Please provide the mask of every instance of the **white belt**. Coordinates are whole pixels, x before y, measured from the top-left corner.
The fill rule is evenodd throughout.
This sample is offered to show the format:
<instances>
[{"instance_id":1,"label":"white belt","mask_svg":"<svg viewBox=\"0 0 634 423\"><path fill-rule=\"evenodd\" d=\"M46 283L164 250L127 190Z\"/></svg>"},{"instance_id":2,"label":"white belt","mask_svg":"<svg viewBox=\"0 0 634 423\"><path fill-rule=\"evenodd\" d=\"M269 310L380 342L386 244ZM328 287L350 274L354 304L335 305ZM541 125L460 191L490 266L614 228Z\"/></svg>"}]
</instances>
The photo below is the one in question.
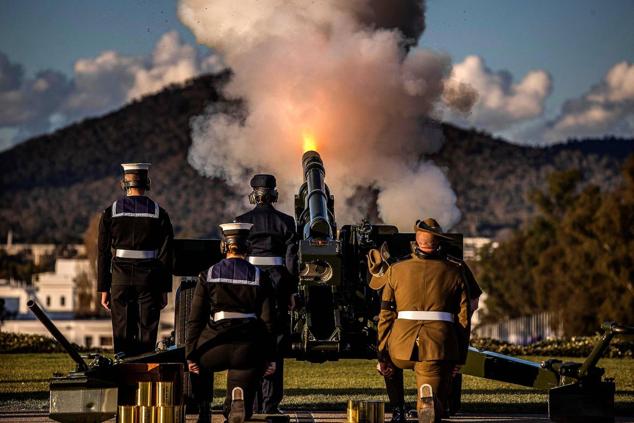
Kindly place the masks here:
<instances>
[{"instance_id":1,"label":"white belt","mask_svg":"<svg viewBox=\"0 0 634 423\"><path fill-rule=\"evenodd\" d=\"M115 252L116 257L122 258L137 259L149 259L156 258L158 254L158 250L134 250L120 249L116 249L116 254Z\"/></svg>"},{"instance_id":2,"label":"white belt","mask_svg":"<svg viewBox=\"0 0 634 423\"><path fill-rule=\"evenodd\" d=\"M252 264L256 266L280 266L284 265L284 259L281 257L275 257L253 256L248 256L247 260Z\"/></svg>"},{"instance_id":3,"label":"white belt","mask_svg":"<svg viewBox=\"0 0 634 423\"><path fill-rule=\"evenodd\" d=\"M214 313L213 318L214 321L218 321L226 319L237 319L252 318L256 318L256 315L253 313L243 313L237 312L222 311Z\"/></svg>"},{"instance_id":4,"label":"white belt","mask_svg":"<svg viewBox=\"0 0 634 423\"><path fill-rule=\"evenodd\" d=\"M423 320L440 321L444 321L453 323L455 321L454 314L446 312L432 311L398 311L398 319L411 320Z\"/></svg>"}]
</instances>

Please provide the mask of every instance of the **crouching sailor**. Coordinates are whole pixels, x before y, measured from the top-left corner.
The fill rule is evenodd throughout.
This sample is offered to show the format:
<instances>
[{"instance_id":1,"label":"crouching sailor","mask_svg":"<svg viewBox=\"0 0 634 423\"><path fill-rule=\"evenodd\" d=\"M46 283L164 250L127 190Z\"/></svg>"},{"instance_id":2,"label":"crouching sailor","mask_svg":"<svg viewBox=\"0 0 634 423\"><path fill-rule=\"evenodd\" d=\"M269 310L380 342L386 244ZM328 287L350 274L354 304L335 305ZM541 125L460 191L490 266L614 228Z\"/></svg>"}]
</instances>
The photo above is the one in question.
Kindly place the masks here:
<instances>
[{"instance_id":1,"label":"crouching sailor","mask_svg":"<svg viewBox=\"0 0 634 423\"><path fill-rule=\"evenodd\" d=\"M261 377L275 373L275 353L274 326L275 316L273 292L270 279L265 273L247 261L248 247L247 241L252 223L228 223L221 225L223 239L221 246L227 257L201 274L193 296L191 310L187 323L186 353L189 371L195 374L227 370L227 392L223 413L230 423L240 423L251 416L254 395ZM198 422L211 422L207 407L202 407ZM194 392L197 398L208 398L209 392ZM209 384L197 384L202 390Z\"/></svg>"}]
</instances>

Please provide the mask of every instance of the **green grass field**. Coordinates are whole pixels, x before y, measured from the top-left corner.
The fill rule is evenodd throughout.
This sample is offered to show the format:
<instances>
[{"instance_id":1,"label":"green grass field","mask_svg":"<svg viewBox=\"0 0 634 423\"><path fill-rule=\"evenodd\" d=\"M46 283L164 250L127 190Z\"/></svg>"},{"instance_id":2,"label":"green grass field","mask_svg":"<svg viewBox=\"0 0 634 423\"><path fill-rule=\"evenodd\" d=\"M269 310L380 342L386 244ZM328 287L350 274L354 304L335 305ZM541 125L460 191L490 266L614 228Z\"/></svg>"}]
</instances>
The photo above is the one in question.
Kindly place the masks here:
<instances>
[{"instance_id":1,"label":"green grass field","mask_svg":"<svg viewBox=\"0 0 634 423\"><path fill-rule=\"evenodd\" d=\"M287 359L285 368L286 394L282 407L289 409L322 409L327 410L344 409L348 399L370 399L387 401L382 378L374 371L374 362L365 360L345 360L320 364L311 364ZM48 406L48 380L54 372L65 373L74 367L72 361L65 354L2 354L0 358L0 411L33 410L46 410ZM547 393L508 384L465 376L463 386L463 410L469 412L525 412L546 413ZM634 415L634 360L602 359L598 365L606 369L607 376L615 378L617 384L616 405L618 414ZM218 406L224 397L225 373L217 373L215 377L214 405ZM414 383L413 372L406 371L407 400L414 403ZM540 357L525 357L539 362Z\"/></svg>"}]
</instances>

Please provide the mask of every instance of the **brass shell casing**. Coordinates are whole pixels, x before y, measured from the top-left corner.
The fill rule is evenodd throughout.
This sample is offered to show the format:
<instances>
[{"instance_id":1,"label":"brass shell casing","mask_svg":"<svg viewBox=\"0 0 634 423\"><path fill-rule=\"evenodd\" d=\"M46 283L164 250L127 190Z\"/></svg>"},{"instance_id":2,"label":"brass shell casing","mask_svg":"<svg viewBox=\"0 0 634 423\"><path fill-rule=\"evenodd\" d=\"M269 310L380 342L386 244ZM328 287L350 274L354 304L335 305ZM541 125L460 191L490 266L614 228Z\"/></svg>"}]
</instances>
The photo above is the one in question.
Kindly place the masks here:
<instances>
[{"instance_id":1,"label":"brass shell casing","mask_svg":"<svg viewBox=\"0 0 634 423\"><path fill-rule=\"evenodd\" d=\"M117 421L119 423L137 423L137 406L128 406L122 405L124 406L118 406Z\"/></svg>"},{"instance_id":2,"label":"brass shell casing","mask_svg":"<svg viewBox=\"0 0 634 423\"><path fill-rule=\"evenodd\" d=\"M158 410L157 415L158 416L157 423L174 423L174 406L158 406L157 409Z\"/></svg>"},{"instance_id":3,"label":"brass shell casing","mask_svg":"<svg viewBox=\"0 0 634 423\"><path fill-rule=\"evenodd\" d=\"M384 403L380 401L349 400L347 410L347 423L384 423Z\"/></svg>"},{"instance_id":4,"label":"brass shell casing","mask_svg":"<svg viewBox=\"0 0 634 423\"><path fill-rule=\"evenodd\" d=\"M138 417L138 423L157 423L158 417L158 407L152 406L139 406Z\"/></svg>"},{"instance_id":5,"label":"brass shell casing","mask_svg":"<svg viewBox=\"0 0 634 423\"><path fill-rule=\"evenodd\" d=\"M174 386L173 382L156 382L156 406L174 406Z\"/></svg>"},{"instance_id":6,"label":"brass shell casing","mask_svg":"<svg viewBox=\"0 0 634 423\"><path fill-rule=\"evenodd\" d=\"M138 382L138 387L136 393L136 406L143 406L148 407L153 405L153 395L152 382Z\"/></svg>"},{"instance_id":7,"label":"brass shell casing","mask_svg":"<svg viewBox=\"0 0 634 423\"><path fill-rule=\"evenodd\" d=\"M347 413L347 422L350 423L359 423L359 411L360 401L356 400L348 400Z\"/></svg>"}]
</instances>

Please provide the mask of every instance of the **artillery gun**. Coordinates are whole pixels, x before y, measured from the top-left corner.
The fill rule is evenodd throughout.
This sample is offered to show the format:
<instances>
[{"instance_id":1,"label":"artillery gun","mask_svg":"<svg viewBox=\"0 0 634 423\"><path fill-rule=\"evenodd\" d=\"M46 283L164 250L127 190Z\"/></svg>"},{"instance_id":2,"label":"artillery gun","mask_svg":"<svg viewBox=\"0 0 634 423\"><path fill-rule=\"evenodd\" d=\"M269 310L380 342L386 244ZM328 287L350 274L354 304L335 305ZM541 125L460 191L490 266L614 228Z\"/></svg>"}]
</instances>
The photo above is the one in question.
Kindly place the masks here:
<instances>
[{"instance_id":1,"label":"artillery gun","mask_svg":"<svg viewBox=\"0 0 634 423\"><path fill-rule=\"evenodd\" d=\"M302 157L304 181L295 197L295 211L298 233L302 235L297 247L298 288L302 306L290 314L290 332L286 357L315 362L352 358L376 358L376 321L380 300L374 291L369 288L366 256L369 250L386 244L394 260L407 259L411 253L411 244L415 238L414 233L400 233L395 226L370 224L366 220L357 225L345 225L338 229L335 222L334 198L325 182L325 169L319 153L309 150ZM115 414L117 401L126 390L126 374L144 363L175 363L181 366L185 364L184 343L186 336L186 319L197 273L220 260L219 240L175 240L175 274L184 277L176 298L177 308L175 319L176 342L165 350L115 361L93 354L89 364L83 359L36 304L31 301L28 306L76 362L78 368L66 376L54 377L51 382L50 417L61 422L97 422L106 420ZM615 335L634 335L634 327L609 323L602 326L604 334L584 363L565 363L553 359L538 363L470 347L462 373L549 391L548 414L553 421L564 422L583 421L614 422L614 380L604 379L604 370L595 366ZM453 256L462 257L462 235L450 233L451 241L445 241L444 248ZM176 392L187 394L189 380L186 375ZM453 409L459 408L459 390L454 390Z\"/></svg>"}]
</instances>

